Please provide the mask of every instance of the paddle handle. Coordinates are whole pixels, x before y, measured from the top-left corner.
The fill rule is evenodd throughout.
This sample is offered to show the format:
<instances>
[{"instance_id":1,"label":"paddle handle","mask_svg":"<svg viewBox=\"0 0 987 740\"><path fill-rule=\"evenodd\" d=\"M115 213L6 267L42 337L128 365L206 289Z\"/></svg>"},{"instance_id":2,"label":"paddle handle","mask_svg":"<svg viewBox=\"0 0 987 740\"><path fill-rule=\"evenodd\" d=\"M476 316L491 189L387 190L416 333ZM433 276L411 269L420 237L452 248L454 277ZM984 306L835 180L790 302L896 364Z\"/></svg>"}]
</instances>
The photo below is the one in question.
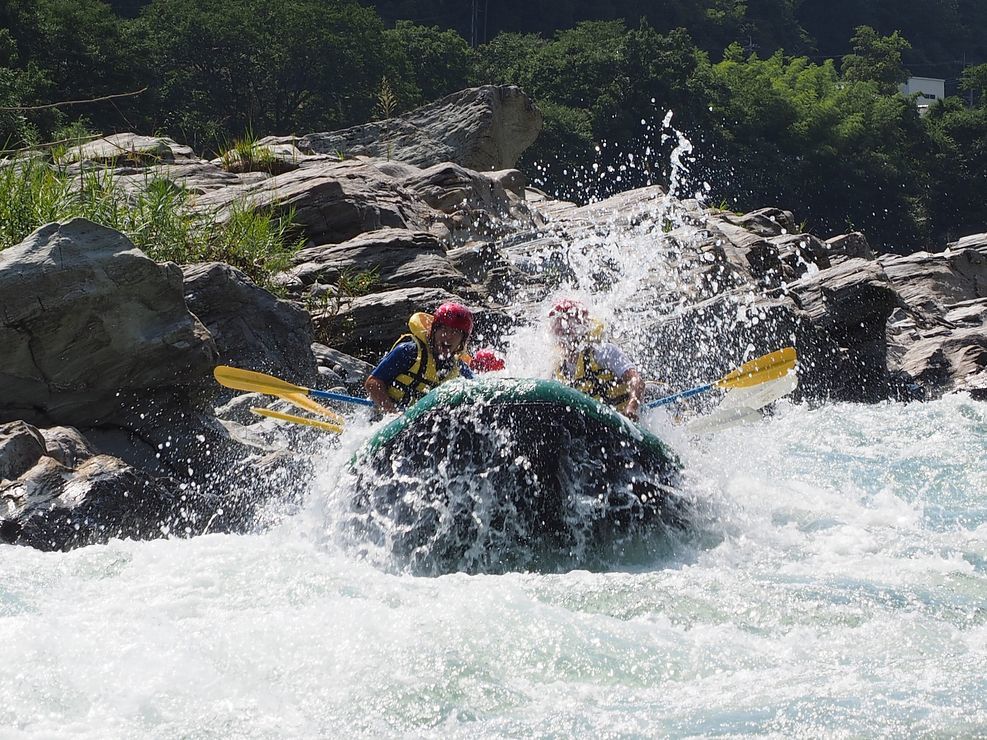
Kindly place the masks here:
<instances>
[{"instance_id":1,"label":"paddle handle","mask_svg":"<svg viewBox=\"0 0 987 740\"><path fill-rule=\"evenodd\" d=\"M689 398L711 389L716 384L710 383L684 391L646 403L646 408L653 408L667 404L679 399Z\"/></svg>"},{"instance_id":2,"label":"paddle handle","mask_svg":"<svg viewBox=\"0 0 987 740\"><path fill-rule=\"evenodd\" d=\"M308 395L313 397L327 399L369 407L373 407L375 403L371 400L328 391L308 389Z\"/></svg>"}]
</instances>

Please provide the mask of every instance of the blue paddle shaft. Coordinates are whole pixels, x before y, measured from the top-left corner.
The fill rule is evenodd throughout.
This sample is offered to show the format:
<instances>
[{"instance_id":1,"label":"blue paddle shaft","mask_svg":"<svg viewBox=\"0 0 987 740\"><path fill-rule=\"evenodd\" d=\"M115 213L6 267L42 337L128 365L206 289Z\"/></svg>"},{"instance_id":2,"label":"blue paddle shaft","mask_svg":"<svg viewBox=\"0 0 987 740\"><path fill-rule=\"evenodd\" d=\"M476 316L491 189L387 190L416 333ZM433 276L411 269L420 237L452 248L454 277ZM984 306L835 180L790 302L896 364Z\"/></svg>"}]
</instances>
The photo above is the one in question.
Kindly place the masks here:
<instances>
[{"instance_id":1,"label":"blue paddle shaft","mask_svg":"<svg viewBox=\"0 0 987 740\"><path fill-rule=\"evenodd\" d=\"M370 407L374 406L373 401L366 399L328 391L324 391L309 389L307 394L313 397L326 399Z\"/></svg>"},{"instance_id":2,"label":"blue paddle shaft","mask_svg":"<svg viewBox=\"0 0 987 740\"><path fill-rule=\"evenodd\" d=\"M646 408L653 408L667 404L676 400L692 397L708 390L714 387L714 383L710 383L684 391L650 402L646 404Z\"/></svg>"}]
</instances>

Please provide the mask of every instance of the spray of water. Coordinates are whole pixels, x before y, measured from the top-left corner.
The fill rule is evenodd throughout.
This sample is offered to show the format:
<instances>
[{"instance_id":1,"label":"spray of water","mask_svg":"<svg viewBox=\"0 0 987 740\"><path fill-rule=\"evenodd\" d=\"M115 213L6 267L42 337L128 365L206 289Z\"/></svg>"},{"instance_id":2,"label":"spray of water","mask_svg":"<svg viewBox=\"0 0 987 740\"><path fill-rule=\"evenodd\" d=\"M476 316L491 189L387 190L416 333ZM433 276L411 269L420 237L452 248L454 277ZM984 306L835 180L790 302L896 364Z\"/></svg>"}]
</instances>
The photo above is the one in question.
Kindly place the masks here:
<instances>
[{"instance_id":1,"label":"spray of water","mask_svg":"<svg viewBox=\"0 0 987 740\"><path fill-rule=\"evenodd\" d=\"M420 419L394 443L355 464L347 463L330 498L329 527L348 548L382 567L432 574L451 571L565 570L577 567L604 569L666 557L682 540L683 511L660 515L661 502L692 500L690 516L695 534L712 515L689 496L671 452L658 463L648 462L639 441L641 432L615 414L613 427L587 425L586 416L564 406L502 405L495 400L485 399ZM562 295L580 297L604 327L605 337L620 344L632 359L659 381L662 357L648 329L699 290L689 264L690 244L700 241L701 206L696 198L684 201L674 194L693 179L688 171L693 145L671 126L670 112L661 125L663 144L672 139L670 194L655 186L618 211L586 207L580 215L547 230L554 238L512 256L520 266L543 277L561 263L564 275L547 292L542 286L519 296L520 327L505 345L509 368L500 375L522 378L548 378L558 358L544 319L549 304ZM644 420L648 435L685 441L666 414L658 412ZM655 167L646 154L628 158L627 167Z\"/></svg>"}]
</instances>

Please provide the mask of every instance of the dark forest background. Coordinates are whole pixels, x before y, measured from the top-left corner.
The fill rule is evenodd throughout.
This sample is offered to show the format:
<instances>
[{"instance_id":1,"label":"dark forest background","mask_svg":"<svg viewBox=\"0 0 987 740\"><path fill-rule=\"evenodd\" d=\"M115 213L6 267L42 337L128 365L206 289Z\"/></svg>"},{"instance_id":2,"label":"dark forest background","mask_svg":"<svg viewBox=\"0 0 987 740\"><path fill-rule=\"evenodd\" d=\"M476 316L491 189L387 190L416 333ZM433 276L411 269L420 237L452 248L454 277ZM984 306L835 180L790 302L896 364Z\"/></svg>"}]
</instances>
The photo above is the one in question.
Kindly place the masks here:
<instances>
[{"instance_id":1,"label":"dark forest background","mask_svg":"<svg viewBox=\"0 0 987 740\"><path fill-rule=\"evenodd\" d=\"M699 192L709 203L739 211L773 204L794 210L821 237L858 228L877 246L896 252L939 247L962 234L987 231L987 3L982 0L452 0L369 2L348 0L0 0L0 146L7 154L92 133L127 131L166 134L205 153L222 151L245 137L327 131L406 111L468 86L489 83L516 83L532 96L546 117L544 131L519 165L538 186L557 196L583 201L654 181L668 184L670 151L684 135L692 145L684 193ZM920 115L915 99L898 94L898 85L912 75L946 79L947 98Z\"/></svg>"}]
</instances>

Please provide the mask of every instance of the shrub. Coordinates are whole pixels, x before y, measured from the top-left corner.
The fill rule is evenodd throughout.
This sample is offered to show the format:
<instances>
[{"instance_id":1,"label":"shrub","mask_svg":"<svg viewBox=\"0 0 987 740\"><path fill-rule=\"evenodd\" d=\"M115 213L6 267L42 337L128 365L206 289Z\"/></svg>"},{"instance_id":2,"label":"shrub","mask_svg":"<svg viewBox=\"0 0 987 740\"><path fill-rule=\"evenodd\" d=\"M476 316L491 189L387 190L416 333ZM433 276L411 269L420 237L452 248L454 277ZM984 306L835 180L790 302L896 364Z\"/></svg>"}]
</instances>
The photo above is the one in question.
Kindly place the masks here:
<instances>
[{"instance_id":1,"label":"shrub","mask_svg":"<svg viewBox=\"0 0 987 740\"><path fill-rule=\"evenodd\" d=\"M152 178L131 193L117 183L111 168L84 171L72 176L37 159L0 165L0 250L16 244L43 224L81 216L126 234L135 245L156 261L172 261L182 264L200 261L222 261L241 270L262 287L273 289L272 276L289 265L292 256L305 242L293 226L294 211L279 217L270 211L253 210L241 205L235 206L226 220L217 222L210 216L196 212L189 207L189 194L185 189L166 179Z\"/></svg>"}]
</instances>

